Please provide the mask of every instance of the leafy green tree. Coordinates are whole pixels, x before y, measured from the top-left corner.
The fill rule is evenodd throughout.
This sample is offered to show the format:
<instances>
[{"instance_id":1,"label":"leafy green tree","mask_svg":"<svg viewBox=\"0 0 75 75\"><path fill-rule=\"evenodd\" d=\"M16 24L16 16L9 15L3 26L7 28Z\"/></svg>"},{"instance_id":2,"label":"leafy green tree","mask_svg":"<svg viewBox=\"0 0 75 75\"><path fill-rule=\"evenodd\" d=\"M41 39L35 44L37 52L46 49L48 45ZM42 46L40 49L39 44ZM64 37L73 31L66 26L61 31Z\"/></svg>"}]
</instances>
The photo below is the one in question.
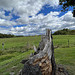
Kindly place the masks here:
<instances>
[{"instance_id":1,"label":"leafy green tree","mask_svg":"<svg viewBox=\"0 0 75 75\"><path fill-rule=\"evenodd\" d=\"M59 30L53 33L53 35L75 35L75 30L65 29L61 30Z\"/></svg>"},{"instance_id":2,"label":"leafy green tree","mask_svg":"<svg viewBox=\"0 0 75 75\"><path fill-rule=\"evenodd\" d=\"M73 7L73 17L75 17L75 0L59 0L59 5L62 5L63 10L61 11L66 11L67 9L67 12L70 6Z\"/></svg>"},{"instance_id":3,"label":"leafy green tree","mask_svg":"<svg viewBox=\"0 0 75 75\"><path fill-rule=\"evenodd\" d=\"M15 37L15 35L7 34L1 34L0 32L0 38L8 38Z\"/></svg>"}]
</instances>

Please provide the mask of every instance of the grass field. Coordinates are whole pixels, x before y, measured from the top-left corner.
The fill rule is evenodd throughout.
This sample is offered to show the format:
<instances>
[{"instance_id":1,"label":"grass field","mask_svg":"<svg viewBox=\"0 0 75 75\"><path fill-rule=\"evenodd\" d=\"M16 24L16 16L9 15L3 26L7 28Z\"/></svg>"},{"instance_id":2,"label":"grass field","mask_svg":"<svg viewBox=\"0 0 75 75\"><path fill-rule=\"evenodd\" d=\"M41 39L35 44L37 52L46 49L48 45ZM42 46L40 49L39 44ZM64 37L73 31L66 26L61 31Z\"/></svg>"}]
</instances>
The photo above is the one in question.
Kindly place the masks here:
<instances>
[{"instance_id":1,"label":"grass field","mask_svg":"<svg viewBox=\"0 0 75 75\"><path fill-rule=\"evenodd\" d=\"M17 72L24 66L19 62L23 59L28 58L28 57L30 54L30 53L34 52L33 49L33 45L34 45L38 46L41 39L41 36L31 36L27 37L20 37L10 38L6 38L0 39L0 75L10 75L9 73L13 71L14 71L15 73L15 75L17 75ZM75 73L75 35L53 35L53 42L55 47L58 47L56 48L55 49L55 59L57 64L60 64L64 65L64 68L65 66L68 71L69 71L70 75L74 75ZM2 47L2 43L4 43L4 47ZM69 48L68 45L68 39L69 41ZM13 70L13 68L15 65L15 69Z\"/></svg>"}]
</instances>

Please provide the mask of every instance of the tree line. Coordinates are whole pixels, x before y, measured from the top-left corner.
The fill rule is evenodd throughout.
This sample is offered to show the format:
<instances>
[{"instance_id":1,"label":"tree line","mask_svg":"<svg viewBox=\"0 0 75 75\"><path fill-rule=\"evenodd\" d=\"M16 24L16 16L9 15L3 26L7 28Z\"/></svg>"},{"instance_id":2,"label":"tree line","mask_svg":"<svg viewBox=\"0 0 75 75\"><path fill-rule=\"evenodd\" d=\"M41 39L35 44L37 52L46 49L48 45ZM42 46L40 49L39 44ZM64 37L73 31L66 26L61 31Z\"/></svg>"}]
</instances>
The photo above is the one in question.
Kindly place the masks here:
<instances>
[{"instance_id":1,"label":"tree line","mask_svg":"<svg viewBox=\"0 0 75 75\"><path fill-rule=\"evenodd\" d=\"M9 34L4 34L0 33L0 38L8 38L15 37L15 35Z\"/></svg>"},{"instance_id":2,"label":"tree line","mask_svg":"<svg viewBox=\"0 0 75 75\"><path fill-rule=\"evenodd\" d=\"M75 30L65 29L61 30L59 30L53 33L53 35L75 35Z\"/></svg>"},{"instance_id":3,"label":"tree line","mask_svg":"<svg viewBox=\"0 0 75 75\"><path fill-rule=\"evenodd\" d=\"M11 34L4 34L0 33L0 38L7 38L18 37L25 37L22 35L16 35L18 36Z\"/></svg>"}]
</instances>

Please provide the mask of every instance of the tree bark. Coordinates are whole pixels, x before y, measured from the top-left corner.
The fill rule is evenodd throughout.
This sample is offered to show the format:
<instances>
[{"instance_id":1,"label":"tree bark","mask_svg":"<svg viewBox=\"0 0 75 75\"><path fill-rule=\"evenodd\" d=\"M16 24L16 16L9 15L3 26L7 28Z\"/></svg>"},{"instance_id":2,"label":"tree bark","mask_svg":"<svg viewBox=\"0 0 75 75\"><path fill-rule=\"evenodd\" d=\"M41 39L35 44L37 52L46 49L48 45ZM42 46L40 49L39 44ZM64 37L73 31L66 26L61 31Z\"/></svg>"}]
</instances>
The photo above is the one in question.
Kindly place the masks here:
<instances>
[{"instance_id":1,"label":"tree bark","mask_svg":"<svg viewBox=\"0 0 75 75\"><path fill-rule=\"evenodd\" d=\"M53 40L52 36L51 31L50 29L46 29L46 35L42 36L41 41L39 44L38 49L37 47L37 51L34 46L35 51L34 55L29 58L28 61L27 60L24 64L24 67L21 72L21 75L56 75L56 67L54 55L54 51ZM25 67L29 66L28 67L28 68Z\"/></svg>"}]
</instances>

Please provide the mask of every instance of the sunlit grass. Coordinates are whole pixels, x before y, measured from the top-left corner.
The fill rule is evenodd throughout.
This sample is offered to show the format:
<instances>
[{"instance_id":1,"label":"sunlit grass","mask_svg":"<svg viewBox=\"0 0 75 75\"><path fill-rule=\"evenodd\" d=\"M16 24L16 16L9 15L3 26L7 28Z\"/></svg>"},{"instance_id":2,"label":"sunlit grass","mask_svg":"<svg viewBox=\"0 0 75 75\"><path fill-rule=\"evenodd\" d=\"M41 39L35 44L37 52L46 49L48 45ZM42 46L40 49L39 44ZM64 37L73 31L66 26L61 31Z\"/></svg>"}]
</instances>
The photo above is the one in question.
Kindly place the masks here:
<instances>
[{"instance_id":1,"label":"sunlit grass","mask_svg":"<svg viewBox=\"0 0 75 75\"><path fill-rule=\"evenodd\" d=\"M30 53L34 52L33 49L33 45L38 46L41 39L41 36L31 36L27 37L22 37L8 38L0 39L0 75L10 75L8 74L12 71L12 67L15 66L16 66L16 70L14 70L15 74L19 73L18 72L23 66L20 62L21 60L27 58L30 54ZM75 56L75 35L53 35L53 40L54 46L55 46L59 47L55 49L55 59L57 64L63 64L65 67L66 65L66 67L70 73L70 75L74 75L75 74L74 70L75 72L75 58L74 60ZM4 49L2 49L2 43L4 43ZM68 45L68 39L69 41L69 48Z\"/></svg>"},{"instance_id":2,"label":"sunlit grass","mask_svg":"<svg viewBox=\"0 0 75 75\"><path fill-rule=\"evenodd\" d=\"M55 49L55 59L57 64L62 64L67 67L68 71L69 71L70 75L74 75L75 73L75 47L71 47L69 48L61 48Z\"/></svg>"}]
</instances>

